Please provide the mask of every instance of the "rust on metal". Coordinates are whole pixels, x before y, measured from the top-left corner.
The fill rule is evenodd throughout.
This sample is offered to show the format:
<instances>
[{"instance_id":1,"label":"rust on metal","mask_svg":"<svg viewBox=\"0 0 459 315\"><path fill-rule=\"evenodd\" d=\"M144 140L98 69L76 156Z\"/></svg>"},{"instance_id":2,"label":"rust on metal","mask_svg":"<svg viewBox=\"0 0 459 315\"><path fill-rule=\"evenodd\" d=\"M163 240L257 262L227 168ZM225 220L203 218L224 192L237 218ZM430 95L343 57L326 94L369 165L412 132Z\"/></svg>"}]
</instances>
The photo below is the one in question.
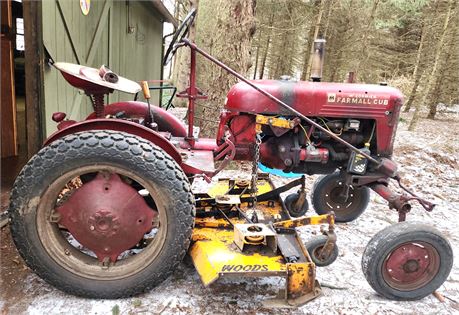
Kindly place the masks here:
<instances>
[{"instance_id":1,"label":"rust on metal","mask_svg":"<svg viewBox=\"0 0 459 315\"><path fill-rule=\"evenodd\" d=\"M220 200L225 199L228 203L234 196L243 201L238 206L225 205L224 210L219 209L218 204L199 202L192 237L192 244L189 251L190 255L204 285L208 285L223 277L239 276L256 277L265 277L280 276L286 280L286 286L280 290L277 298L263 301L266 306L273 307L295 307L303 304L320 295L321 291L320 285L315 279L315 266L300 238L294 229L285 229L286 233L275 227L278 223L282 226L291 224L300 226L307 222L311 224L324 224L329 226L328 232L331 246L337 240L333 233L334 214L307 218L303 217L303 221L286 220L289 216L278 194L269 200L264 200L259 202L256 209L259 223L250 222L251 214L250 202L244 198L249 195L249 188L238 186L239 181L227 178L220 180L204 193L195 193L195 200ZM259 194L266 194L276 189L268 177L260 174L257 184ZM271 223L283 219L285 221Z\"/></svg>"},{"instance_id":2,"label":"rust on metal","mask_svg":"<svg viewBox=\"0 0 459 315\"><path fill-rule=\"evenodd\" d=\"M158 213L149 207L142 196L131 186L123 182L117 174L99 172L95 178L78 189L61 205L57 209L59 224L65 226L80 244L93 251L101 262L108 259L114 263L121 253L133 247L142 239L143 235L152 229L152 221Z\"/></svg>"},{"instance_id":3,"label":"rust on metal","mask_svg":"<svg viewBox=\"0 0 459 315\"><path fill-rule=\"evenodd\" d=\"M383 265L383 277L388 285L397 290L408 291L417 289L424 286L432 280L438 272L440 268L440 258L438 253L432 245L424 242L416 241L415 243L409 242L400 245L389 254Z\"/></svg>"},{"instance_id":4,"label":"rust on metal","mask_svg":"<svg viewBox=\"0 0 459 315\"><path fill-rule=\"evenodd\" d=\"M327 224L334 225L335 220L334 219L334 214L327 214L323 215L309 216L307 217L305 216L293 219L286 220L278 222L273 223L274 228L293 228L308 225L312 225Z\"/></svg>"}]
</instances>

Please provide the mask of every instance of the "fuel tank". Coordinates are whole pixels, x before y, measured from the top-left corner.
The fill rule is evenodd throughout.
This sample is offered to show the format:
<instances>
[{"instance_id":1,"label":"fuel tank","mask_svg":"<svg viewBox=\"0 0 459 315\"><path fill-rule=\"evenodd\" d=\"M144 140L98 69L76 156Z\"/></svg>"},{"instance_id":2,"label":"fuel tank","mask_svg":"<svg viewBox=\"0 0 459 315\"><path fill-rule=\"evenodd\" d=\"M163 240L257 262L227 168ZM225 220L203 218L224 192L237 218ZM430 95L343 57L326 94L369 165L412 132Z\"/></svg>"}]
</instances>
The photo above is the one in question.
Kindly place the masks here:
<instances>
[{"instance_id":1,"label":"fuel tank","mask_svg":"<svg viewBox=\"0 0 459 315\"><path fill-rule=\"evenodd\" d=\"M376 121L376 131L378 143L378 154L389 157L392 153L392 146L401 107L403 103L403 94L395 88L381 85L341 83L271 80L252 80L254 84L263 89L308 117L318 117L368 119ZM230 112L247 113L269 115L280 115L291 116L291 113L245 83L241 82L233 86L227 95L225 109Z\"/></svg>"}]
</instances>

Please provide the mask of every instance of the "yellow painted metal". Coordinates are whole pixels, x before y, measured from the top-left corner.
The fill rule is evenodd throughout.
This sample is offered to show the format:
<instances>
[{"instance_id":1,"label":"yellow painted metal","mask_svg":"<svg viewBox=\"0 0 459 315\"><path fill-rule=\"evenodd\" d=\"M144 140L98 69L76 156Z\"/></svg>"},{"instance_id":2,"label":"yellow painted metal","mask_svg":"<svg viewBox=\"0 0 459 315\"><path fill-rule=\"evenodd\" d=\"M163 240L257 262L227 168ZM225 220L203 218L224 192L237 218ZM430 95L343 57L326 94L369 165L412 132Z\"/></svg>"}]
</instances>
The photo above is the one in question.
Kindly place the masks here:
<instances>
[{"instance_id":1,"label":"yellow painted metal","mask_svg":"<svg viewBox=\"0 0 459 315\"><path fill-rule=\"evenodd\" d=\"M207 216L196 218L192 238L192 243L189 252L195 267L204 285L209 285L221 277L236 276L264 277L269 276L280 276L286 279L286 286L280 295L280 300L275 303L278 307L280 301L282 306L301 305L321 294L320 286L315 279L315 266L297 234L292 245L299 251L301 257L299 262L291 263L287 262L280 250L272 246L254 245L246 242L247 246L243 245L243 250L234 243L235 235L233 227L238 224L248 224L243 218L233 215L227 219ZM260 222L273 222L278 218L289 218L281 202L277 201L266 201L257 203L256 213L260 215ZM333 225L334 221L333 214L320 216L306 217L274 223L276 227L288 228L308 224L322 224L327 223ZM210 198L227 194L230 189L237 181L231 181L227 179L219 181L208 190L207 194ZM258 194L265 194L274 188L268 177L258 179ZM240 205L241 211L248 212L254 210L249 208L247 202ZM197 210L219 212L214 208L207 206ZM240 197L250 196L248 194L244 194ZM225 207L226 211L231 211Z\"/></svg>"},{"instance_id":2,"label":"yellow painted metal","mask_svg":"<svg viewBox=\"0 0 459 315\"><path fill-rule=\"evenodd\" d=\"M288 272L286 286L286 297L288 300L297 298L314 290L314 286L315 280L315 266L312 262L310 263L293 263L287 264L287 270Z\"/></svg>"},{"instance_id":3,"label":"yellow painted metal","mask_svg":"<svg viewBox=\"0 0 459 315\"><path fill-rule=\"evenodd\" d=\"M255 124L255 130L258 135L262 133L262 124L257 124L259 123Z\"/></svg>"},{"instance_id":4,"label":"yellow painted metal","mask_svg":"<svg viewBox=\"0 0 459 315\"><path fill-rule=\"evenodd\" d=\"M292 120L288 120L284 118L280 118L269 116L257 115L256 118L256 123L260 125L268 125L281 128L290 129L294 128L296 123Z\"/></svg>"},{"instance_id":5,"label":"yellow painted metal","mask_svg":"<svg viewBox=\"0 0 459 315\"><path fill-rule=\"evenodd\" d=\"M216 184L211 187L206 193L212 198L214 198L217 196L225 195L229 188L228 185L228 181L226 180L219 180ZM257 186L258 190L257 193L258 195L263 194L272 190L272 187L270 181L266 179L260 179ZM246 197L250 196L249 192L248 194L244 194L240 197ZM236 184L236 188L238 187Z\"/></svg>"},{"instance_id":6,"label":"yellow painted metal","mask_svg":"<svg viewBox=\"0 0 459 315\"><path fill-rule=\"evenodd\" d=\"M235 224L233 229L234 235L234 239L233 241L238 248L243 252L247 245L258 245L268 246L274 252L276 252L278 247L277 240L277 235L275 231L265 224L261 223L247 223L243 224Z\"/></svg>"},{"instance_id":7,"label":"yellow painted metal","mask_svg":"<svg viewBox=\"0 0 459 315\"><path fill-rule=\"evenodd\" d=\"M313 225L328 224L332 226L334 225L335 219L334 214L326 214L324 215L319 215L306 217L306 216L301 217L293 219L277 222L276 221L273 225L274 227L291 228L307 225Z\"/></svg>"},{"instance_id":8,"label":"yellow painted metal","mask_svg":"<svg viewBox=\"0 0 459 315\"><path fill-rule=\"evenodd\" d=\"M195 218L195 231L199 228L231 228L231 225L224 219L204 218Z\"/></svg>"},{"instance_id":9,"label":"yellow painted metal","mask_svg":"<svg viewBox=\"0 0 459 315\"><path fill-rule=\"evenodd\" d=\"M232 246L233 240L233 231L229 230L209 228L194 229L192 238L194 242L189 253L204 285L209 285L221 276L228 275L239 275L244 274L254 276L262 276L269 275L276 276L286 275L286 266L281 255L277 255L270 250L266 249L260 253L256 251L252 252L243 253L234 246Z\"/></svg>"}]
</instances>

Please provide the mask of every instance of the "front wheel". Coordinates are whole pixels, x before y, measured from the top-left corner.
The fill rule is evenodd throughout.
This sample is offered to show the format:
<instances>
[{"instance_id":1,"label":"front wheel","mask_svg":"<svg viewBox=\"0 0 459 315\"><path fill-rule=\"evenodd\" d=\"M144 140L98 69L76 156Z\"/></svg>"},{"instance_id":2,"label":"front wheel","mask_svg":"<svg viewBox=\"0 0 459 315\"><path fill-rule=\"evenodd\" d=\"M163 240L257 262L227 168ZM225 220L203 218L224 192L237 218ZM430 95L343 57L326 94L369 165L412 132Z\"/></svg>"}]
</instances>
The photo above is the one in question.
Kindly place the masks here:
<instances>
[{"instance_id":1,"label":"front wheel","mask_svg":"<svg viewBox=\"0 0 459 315\"><path fill-rule=\"evenodd\" d=\"M173 159L158 147L147 141L127 133L108 131L90 131L73 134L55 141L38 152L23 169L16 180L12 193L10 209L12 235L17 248L29 267L47 282L68 293L91 298L117 298L135 295L158 285L170 275L183 258L189 246L193 223L194 205L189 183L184 173Z\"/></svg>"},{"instance_id":2,"label":"front wheel","mask_svg":"<svg viewBox=\"0 0 459 315\"><path fill-rule=\"evenodd\" d=\"M335 215L336 222L349 222L356 219L365 211L370 199L370 192L368 187L356 187L350 186L347 194L345 197L343 192L345 188L344 180L343 180L339 171L334 173L320 177L314 184L312 194L312 203L316 213L320 215L329 213L333 211Z\"/></svg>"},{"instance_id":3,"label":"front wheel","mask_svg":"<svg viewBox=\"0 0 459 315\"><path fill-rule=\"evenodd\" d=\"M418 300L432 293L443 284L451 270L453 262L453 252L450 244L439 231L427 225L417 223L401 222L386 228L375 235L366 246L362 259L362 270L370 286L379 294L389 299L396 300Z\"/></svg>"}]
</instances>

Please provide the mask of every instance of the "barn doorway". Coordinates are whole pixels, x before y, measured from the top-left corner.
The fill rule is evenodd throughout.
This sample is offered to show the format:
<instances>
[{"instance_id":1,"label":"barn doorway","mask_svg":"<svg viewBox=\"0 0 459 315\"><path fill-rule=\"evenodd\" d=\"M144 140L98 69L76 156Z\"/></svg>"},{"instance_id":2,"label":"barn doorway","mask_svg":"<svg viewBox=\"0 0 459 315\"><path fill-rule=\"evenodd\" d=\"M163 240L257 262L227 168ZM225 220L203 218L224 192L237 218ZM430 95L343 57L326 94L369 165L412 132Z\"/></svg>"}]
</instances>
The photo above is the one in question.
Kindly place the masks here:
<instances>
[{"instance_id":1,"label":"barn doorway","mask_svg":"<svg viewBox=\"0 0 459 315\"><path fill-rule=\"evenodd\" d=\"M27 161L27 139L25 89L25 81L24 28L23 5L21 1L13 0L1 1L1 66L2 70L1 113L1 137L2 141L1 150L1 184L2 210L3 210L9 189L20 170Z\"/></svg>"}]
</instances>

